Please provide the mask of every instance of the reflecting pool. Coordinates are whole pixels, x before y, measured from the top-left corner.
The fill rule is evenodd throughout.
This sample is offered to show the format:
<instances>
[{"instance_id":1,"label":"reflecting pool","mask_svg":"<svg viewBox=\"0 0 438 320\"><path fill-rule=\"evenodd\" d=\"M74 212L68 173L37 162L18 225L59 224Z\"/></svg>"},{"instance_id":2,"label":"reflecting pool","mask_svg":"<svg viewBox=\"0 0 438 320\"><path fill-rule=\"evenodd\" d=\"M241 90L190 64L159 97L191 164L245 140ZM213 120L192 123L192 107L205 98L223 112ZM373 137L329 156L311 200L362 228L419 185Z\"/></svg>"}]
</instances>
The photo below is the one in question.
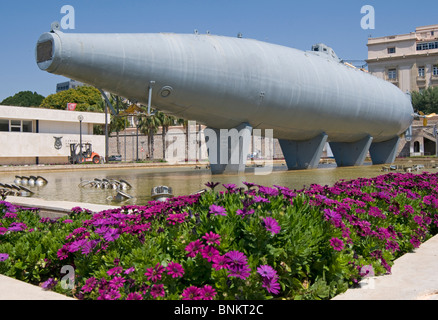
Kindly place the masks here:
<instances>
[{"instance_id":1,"label":"reflecting pool","mask_svg":"<svg viewBox=\"0 0 438 320\"><path fill-rule=\"evenodd\" d=\"M244 187L243 182L251 182L267 186L280 185L295 189L301 189L312 184L331 185L337 181L343 179L347 180L361 177L368 178L383 174L381 165L374 166L370 164L358 167L349 167L339 168L332 164L321 164L318 169L293 171L287 171L286 165L275 165L271 173L263 175L255 174L254 168L247 168L244 174L238 175L212 175L208 169L196 169L192 167L129 168L100 169L94 170L56 171L45 170L41 171L31 171L0 173L0 183L14 183L15 175L33 176L42 176L48 181L47 185L40 187L26 187L34 192L33 197L47 200L66 201L113 205L143 205L151 200L151 189L156 186L164 185L172 188L175 196L192 194L205 188L205 183L211 181L223 184L233 183L240 187ZM113 201L118 190L96 188L88 186L82 188L79 184L96 179L125 180L131 185L131 189L122 191L134 197L123 202ZM428 172L437 172L437 169L427 169ZM224 190L223 186L219 185L216 190Z\"/></svg>"}]
</instances>

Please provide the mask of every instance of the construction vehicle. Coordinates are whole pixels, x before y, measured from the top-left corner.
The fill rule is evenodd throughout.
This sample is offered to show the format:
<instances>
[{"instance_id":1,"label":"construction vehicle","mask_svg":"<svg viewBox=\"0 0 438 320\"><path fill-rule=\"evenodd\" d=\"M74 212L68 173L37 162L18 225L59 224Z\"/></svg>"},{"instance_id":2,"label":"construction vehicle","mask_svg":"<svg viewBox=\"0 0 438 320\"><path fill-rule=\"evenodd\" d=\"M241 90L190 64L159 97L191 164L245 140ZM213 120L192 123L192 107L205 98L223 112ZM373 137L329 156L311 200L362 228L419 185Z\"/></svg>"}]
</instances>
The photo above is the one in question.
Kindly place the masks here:
<instances>
[{"instance_id":1,"label":"construction vehicle","mask_svg":"<svg viewBox=\"0 0 438 320\"><path fill-rule=\"evenodd\" d=\"M92 151L92 147L91 143L83 143L82 146L82 153L81 151L80 144L74 143L75 144L70 144L70 152L69 161L72 165L73 164L88 162L92 162L96 164L100 163L100 155Z\"/></svg>"}]
</instances>

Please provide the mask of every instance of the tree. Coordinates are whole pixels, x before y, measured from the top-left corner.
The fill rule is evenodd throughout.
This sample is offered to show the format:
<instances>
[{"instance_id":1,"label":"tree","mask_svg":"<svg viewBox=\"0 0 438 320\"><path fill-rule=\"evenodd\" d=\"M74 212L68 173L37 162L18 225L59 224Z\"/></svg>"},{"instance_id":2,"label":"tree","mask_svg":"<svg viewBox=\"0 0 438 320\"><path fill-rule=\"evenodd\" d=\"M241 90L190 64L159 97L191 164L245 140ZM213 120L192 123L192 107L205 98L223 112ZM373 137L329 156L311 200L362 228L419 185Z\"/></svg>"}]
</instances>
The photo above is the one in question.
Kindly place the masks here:
<instances>
[{"instance_id":1,"label":"tree","mask_svg":"<svg viewBox=\"0 0 438 320\"><path fill-rule=\"evenodd\" d=\"M177 118L177 123L183 126L183 127L185 131L185 150L186 160L188 160L188 152L189 138L189 134L188 130L189 126L188 124L188 120L187 120L180 118L178 120Z\"/></svg>"},{"instance_id":2,"label":"tree","mask_svg":"<svg viewBox=\"0 0 438 320\"><path fill-rule=\"evenodd\" d=\"M88 86L81 86L74 89L70 89L65 91L61 91L55 94L50 95L43 100L40 106L44 108L56 109L61 110L66 110L67 103L77 103L75 111L100 112L104 111L103 105L104 107L103 99L100 92L96 88Z\"/></svg>"},{"instance_id":3,"label":"tree","mask_svg":"<svg viewBox=\"0 0 438 320\"><path fill-rule=\"evenodd\" d=\"M147 135L148 137L148 144L149 156L152 160L154 157L154 135L158 130L159 126L161 125L160 120L155 114L145 117L141 117L140 121L139 122L139 129L142 133Z\"/></svg>"},{"instance_id":4,"label":"tree","mask_svg":"<svg viewBox=\"0 0 438 320\"><path fill-rule=\"evenodd\" d=\"M166 159L166 154L167 146L166 139L166 135L168 131L170 126L174 124L175 120L175 118L167 115L162 112L157 112L156 116L157 116L162 127L162 144L163 156L163 160Z\"/></svg>"},{"instance_id":5,"label":"tree","mask_svg":"<svg viewBox=\"0 0 438 320\"><path fill-rule=\"evenodd\" d=\"M11 96L3 100L0 104L3 105L13 106L32 107L39 107L42 102L45 98L45 97L35 92L27 91L21 91L12 96Z\"/></svg>"},{"instance_id":6,"label":"tree","mask_svg":"<svg viewBox=\"0 0 438 320\"><path fill-rule=\"evenodd\" d=\"M421 92L412 92L411 97L412 95L412 102L414 110L424 112L425 114L438 113L438 87L429 87Z\"/></svg>"}]
</instances>

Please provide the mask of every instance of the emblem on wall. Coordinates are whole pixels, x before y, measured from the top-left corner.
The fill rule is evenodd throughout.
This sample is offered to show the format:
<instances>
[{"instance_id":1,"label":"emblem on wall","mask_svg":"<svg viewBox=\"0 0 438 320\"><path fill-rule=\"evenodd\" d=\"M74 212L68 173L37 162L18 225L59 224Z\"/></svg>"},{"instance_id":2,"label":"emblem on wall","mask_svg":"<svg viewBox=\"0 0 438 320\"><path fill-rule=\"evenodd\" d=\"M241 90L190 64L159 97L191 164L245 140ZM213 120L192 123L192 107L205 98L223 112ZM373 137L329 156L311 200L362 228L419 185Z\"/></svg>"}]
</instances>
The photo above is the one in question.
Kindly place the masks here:
<instances>
[{"instance_id":1,"label":"emblem on wall","mask_svg":"<svg viewBox=\"0 0 438 320\"><path fill-rule=\"evenodd\" d=\"M62 137L55 137L54 136L55 140L54 146L56 150L60 150L62 147L62 140L61 142Z\"/></svg>"}]
</instances>

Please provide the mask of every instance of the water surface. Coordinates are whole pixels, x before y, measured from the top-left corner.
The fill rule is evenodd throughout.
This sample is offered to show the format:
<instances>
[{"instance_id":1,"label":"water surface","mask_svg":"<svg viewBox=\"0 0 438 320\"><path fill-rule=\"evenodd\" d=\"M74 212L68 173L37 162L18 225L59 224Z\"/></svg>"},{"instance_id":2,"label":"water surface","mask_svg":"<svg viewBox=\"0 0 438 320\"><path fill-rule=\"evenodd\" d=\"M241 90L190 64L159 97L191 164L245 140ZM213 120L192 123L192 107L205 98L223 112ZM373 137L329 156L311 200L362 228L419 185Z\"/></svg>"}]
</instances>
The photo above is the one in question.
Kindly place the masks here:
<instances>
[{"instance_id":1,"label":"water surface","mask_svg":"<svg viewBox=\"0 0 438 320\"><path fill-rule=\"evenodd\" d=\"M292 189L301 189L312 184L332 185L337 181L343 179L349 180L361 177L368 178L383 174L381 165L374 166L369 164L358 167L349 167L339 168L332 164L321 165L317 169L293 171L287 171L284 165L274 166L272 173L265 175L254 174L254 168L248 168L243 175L212 175L208 169L195 169L191 167L133 168L88 170L62 171L42 171L15 173L0 173L0 183L14 183L15 175L36 176L40 175L48 180L48 185L41 187L27 187L34 192L33 197L49 200L60 201L69 201L113 205L143 205L151 200L151 189L156 186L163 185L171 187L175 196L192 194L202 189L206 188L205 183L211 181L223 184L233 183L240 187L244 187L243 182L250 182L268 186L279 185L288 187ZM116 202L112 199L118 192L113 189L102 189L78 186L83 182L96 179L104 179L126 180L132 185L132 189L123 191L134 197L124 202ZM224 190L223 186L219 185L216 190ZM437 172L437 169L426 169L430 172Z\"/></svg>"}]
</instances>

